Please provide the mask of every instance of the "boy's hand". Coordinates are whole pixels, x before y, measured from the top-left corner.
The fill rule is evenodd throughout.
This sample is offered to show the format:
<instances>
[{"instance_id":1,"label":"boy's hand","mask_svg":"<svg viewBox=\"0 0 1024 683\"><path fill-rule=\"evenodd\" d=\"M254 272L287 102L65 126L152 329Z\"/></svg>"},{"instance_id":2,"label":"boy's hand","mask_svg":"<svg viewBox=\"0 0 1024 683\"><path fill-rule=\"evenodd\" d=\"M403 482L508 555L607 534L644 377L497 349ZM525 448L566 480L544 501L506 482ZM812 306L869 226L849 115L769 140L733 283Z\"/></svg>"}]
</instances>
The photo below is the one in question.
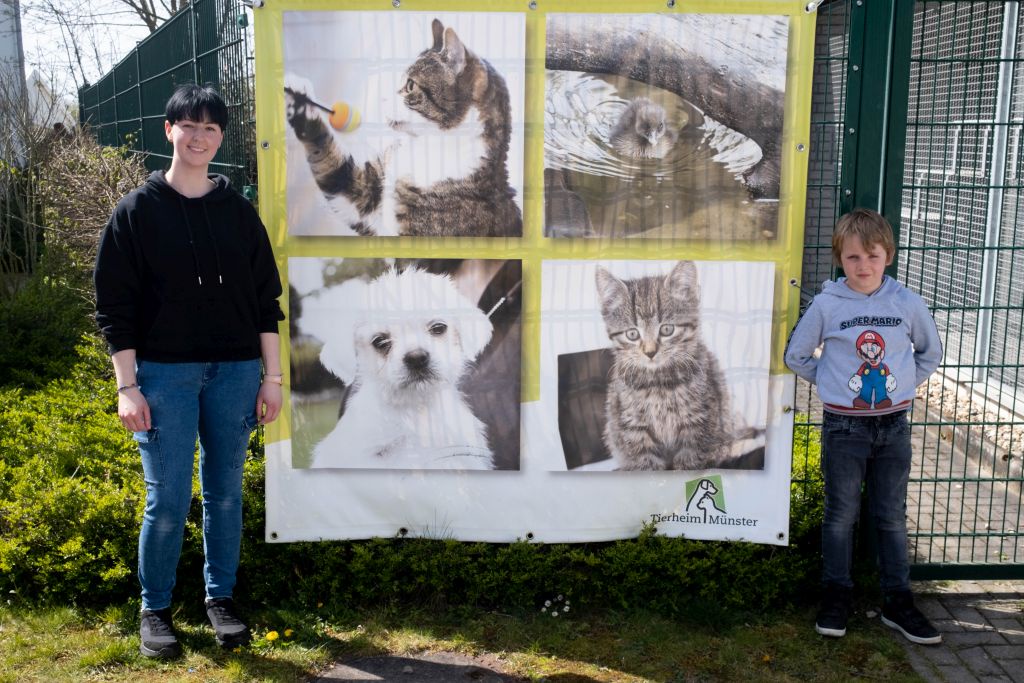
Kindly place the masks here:
<instances>
[{"instance_id":1,"label":"boy's hand","mask_svg":"<svg viewBox=\"0 0 1024 683\"><path fill-rule=\"evenodd\" d=\"M888 394L894 392L897 386L897 380L894 375L890 374L886 380L886 390Z\"/></svg>"},{"instance_id":2,"label":"boy's hand","mask_svg":"<svg viewBox=\"0 0 1024 683\"><path fill-rule=\"evenodd\" d=\"M863 385L861 377L859 375L855 375L850 378L848 385L851 391L858 393L861 391Z\"/></svg>"}]
</instances>

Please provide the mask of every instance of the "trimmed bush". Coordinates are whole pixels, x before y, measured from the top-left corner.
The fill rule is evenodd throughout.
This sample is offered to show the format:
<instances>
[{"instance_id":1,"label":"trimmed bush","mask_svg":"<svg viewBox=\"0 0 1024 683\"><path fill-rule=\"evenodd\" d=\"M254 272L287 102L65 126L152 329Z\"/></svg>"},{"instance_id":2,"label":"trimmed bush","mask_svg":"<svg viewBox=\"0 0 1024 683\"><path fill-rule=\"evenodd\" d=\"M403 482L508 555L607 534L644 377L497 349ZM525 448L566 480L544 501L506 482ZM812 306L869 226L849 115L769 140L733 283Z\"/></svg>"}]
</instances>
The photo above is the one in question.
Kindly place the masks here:
<instances>
[{"instance_id":1,"label":"trimmed bush","mask_svg":"<svg viewBox=\"0 0 1024 683\"><path fill-rule=\"evenodd\" d=\"M820 448L816 430L805 428L795 441L800 450L795 455L790 546L786 548L747 543L697 541L662 537L647 528L638 539L604 543L542 545L526 542L507 544L465 543L459 541L396 538L349 542L264 544L264 485L260 449L255 449L244 479L246 511L239 593L261 602L279 604L283 596L301 606L321 603L338 608L386 604L392 601L450 607L468 606L507 609L531 609L556 594L568 595L579 606L641 607L675 615L694 602L713 601L724 606L762 607L801 601L816 582L819 569L821 508Z\"/></svg>"},{"instance_id":2,"label":"trimmed bush","mask_svg":"<svg viewBox=\"0 0 1024 683\"><path fill-rule=\"evenodd\" d=\"M71 371L76 359L74 349L84 334L95 326L91 317L92 305L73 290L64 278L37 271L10 298L0 302L0 387L22 387L28 390L40 388L49 380L66 375Z\"/></svg>"},{"instance_id":3,"label":"trimmed bush","mask_svg":"<svg viewBox=\"0 0 1024 683\"><path fill-rule=\"evenodd\" d=\"M116 418L116 393L105 366L109 363L96 339L78 347L78 361L66 378L52 381L36 393L15 387L0 390L0 575L0 588L5 593L12 591L23 598L71 603L84 599L93 602L124 598L129 581L133 579L137 521L144 496L139 461L129 437Z\"/></svg>"},{"instance_id":4,"label":"trimmed bush","mask_svg":"<svg viewBox=\"0 0 1024 683\"><path fill-rule=\"evenodd\" d=\"M638 539L605 543L544 545L532 543L492 544L420 539L376 539L367 541L277 544L264 543L264 481L261 433L253 435L244 475L245 527L238 595L263 604L307 606L321 603L338 608L377 606L395 602L447 607L530 609L556 594L568 595L577 607L641 607L672 615L697 602L757 608L797 601L817 581L821 500L817 432L809 429L797 438L795 464L790 547L784 548L745 543L707 542L665 538L648 529ZM146 492L136 447L116 418L116 394L103 347L96 338L78 347L77 361L68 378L53 381L37 392L6 388L0 394L0 591L38 602L97 606L136 597L137 534ZM179 600L198 603L202 595L201 505L196 485L175 592Z\"/></svg>"},{"instance_id":5,"label":"trimmed bush","mask_svg":"<svg viewBox=\"0 0 1024 683\"><path fill-rule=\"evenodd\" d=\"M797 433L790 546L785 548L745 543L707 542L665 538L648 529L638 539L606 543L542 545L533 543L493 544L401 538L346 542L268 544L264 542L264 481L261 433L253 435L244 475L245 527L238 595L261 604L307 606L322 603L339 609L384 605L395 602L453 608L533 609L545 599L564 593L577 607L639 607L675 615L696 602L757 608L797 601L817 582L821 501L817 432ZM103 347L96 338L87 338L67 379L53 380L39 391L0 390L0 588L35 602L98 606L134 598L139 593L135 576L138 528L146 493L136 447L116 417L116 394ZM180 601L198 603L202 595L201 505L196 485L175 592Z\"/></svg>"}]
</instances>

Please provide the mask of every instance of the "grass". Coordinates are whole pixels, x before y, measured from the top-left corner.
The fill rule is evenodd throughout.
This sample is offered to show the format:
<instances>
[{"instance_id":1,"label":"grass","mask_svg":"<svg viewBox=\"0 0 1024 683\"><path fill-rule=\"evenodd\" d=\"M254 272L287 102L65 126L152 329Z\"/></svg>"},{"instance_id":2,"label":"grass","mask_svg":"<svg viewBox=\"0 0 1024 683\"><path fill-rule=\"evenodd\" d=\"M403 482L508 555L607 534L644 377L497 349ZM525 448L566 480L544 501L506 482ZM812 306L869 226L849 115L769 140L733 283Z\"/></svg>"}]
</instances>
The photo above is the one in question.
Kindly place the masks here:
<instances>
[{"instance_id":1,"label":"grass","mask_svg":"<svg viewBox=\"0 0 1024 683\"><path fill-rule=\"evenodd\" d=\"M561 613L557 619L540 612L514 615L466 610L450 611L381 609L371 613L334 614L271 609L251 615L255 639L250 647L234 652L219 649L201 615L176 614L176 624L186 654L174 662L155 662L138 655L137 606L112 607L100 613L68 608L0 607L0 683L47 681L304 681L327 669L337 660L387 654L404 655L432 651L454 652L495 662L507 673L526 680L565 683L611 683L715 681L844 681L853 680L918 681L899 642L875 619L868 619L860 608L845 639L824 639L813 633L813 608L792 609L762 616L704 606L674 620L637 610L626 612Z\"/></svg>"}]
</instances>

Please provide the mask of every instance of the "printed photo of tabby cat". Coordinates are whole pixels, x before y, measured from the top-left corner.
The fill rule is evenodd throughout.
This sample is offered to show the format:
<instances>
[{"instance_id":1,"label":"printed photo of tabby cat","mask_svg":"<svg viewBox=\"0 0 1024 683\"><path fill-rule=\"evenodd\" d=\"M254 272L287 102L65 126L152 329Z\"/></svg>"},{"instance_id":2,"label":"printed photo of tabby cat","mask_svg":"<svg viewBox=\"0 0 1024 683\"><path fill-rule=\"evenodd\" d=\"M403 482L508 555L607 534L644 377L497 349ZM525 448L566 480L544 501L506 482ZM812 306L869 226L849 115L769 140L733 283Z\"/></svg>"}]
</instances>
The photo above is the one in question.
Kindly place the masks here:
<instances>
[{"instance_id":1,"label":"printed photo of tabby cat","mask_svg":"<svg viewBox=\"0 0 1024 683\"><path fill-rule=\"evenodd\" d=\"M557 376L557 387L542 388L542 401L557 405L558 437L564 454L564 469L637 471L731 469L763 469L768 396L774 273L774 264L757 262L697 262L687 260L668 262L609 261L597 263L545 263L543 291L578 287L583 296L571 304L563 297L542 293L542 377Z\"/></svg>"},{"instance_id":2,"label":"printed photo of tabby cat","mask_svg":"<svg viewBox=\"0 0 1024 683\"><path fill-rule=\"evenodd\" d=\"M525 22L521 13L344 12L285 12L283 17L288 225L292 235L519 237L522 233L525 48Z\"/></svg>"}]
</instances>

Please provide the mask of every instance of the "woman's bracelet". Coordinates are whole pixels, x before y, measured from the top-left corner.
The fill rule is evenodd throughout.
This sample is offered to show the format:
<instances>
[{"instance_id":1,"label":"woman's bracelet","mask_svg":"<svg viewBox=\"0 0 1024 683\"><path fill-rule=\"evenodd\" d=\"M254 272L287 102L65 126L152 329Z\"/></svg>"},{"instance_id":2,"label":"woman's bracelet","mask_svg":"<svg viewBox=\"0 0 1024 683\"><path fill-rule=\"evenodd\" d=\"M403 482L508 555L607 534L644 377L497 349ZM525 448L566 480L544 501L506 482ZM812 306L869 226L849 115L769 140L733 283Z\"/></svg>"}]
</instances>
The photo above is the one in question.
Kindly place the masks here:
<instances>
[{"instance_id":1,"label":"woman's bracelet","mask_svg":"<svg viewBox=\"0 0 1024 683\"><path fill-rule=\"evenodd\" d=\"M130 389L139 388L139 383L132 383L117 387L117 393L123 393Z\"/></svg>"},{"instance_id":2,"label":"woman's bracelet","mask_svg":"<svg viewBox=\"0 0 1024 683\"><path fill-rule=\"evenodd\" d=\"M283 374L263 374L263 381L269 382L280 385L283 385Z\"/></svg>"}]
</instances>

